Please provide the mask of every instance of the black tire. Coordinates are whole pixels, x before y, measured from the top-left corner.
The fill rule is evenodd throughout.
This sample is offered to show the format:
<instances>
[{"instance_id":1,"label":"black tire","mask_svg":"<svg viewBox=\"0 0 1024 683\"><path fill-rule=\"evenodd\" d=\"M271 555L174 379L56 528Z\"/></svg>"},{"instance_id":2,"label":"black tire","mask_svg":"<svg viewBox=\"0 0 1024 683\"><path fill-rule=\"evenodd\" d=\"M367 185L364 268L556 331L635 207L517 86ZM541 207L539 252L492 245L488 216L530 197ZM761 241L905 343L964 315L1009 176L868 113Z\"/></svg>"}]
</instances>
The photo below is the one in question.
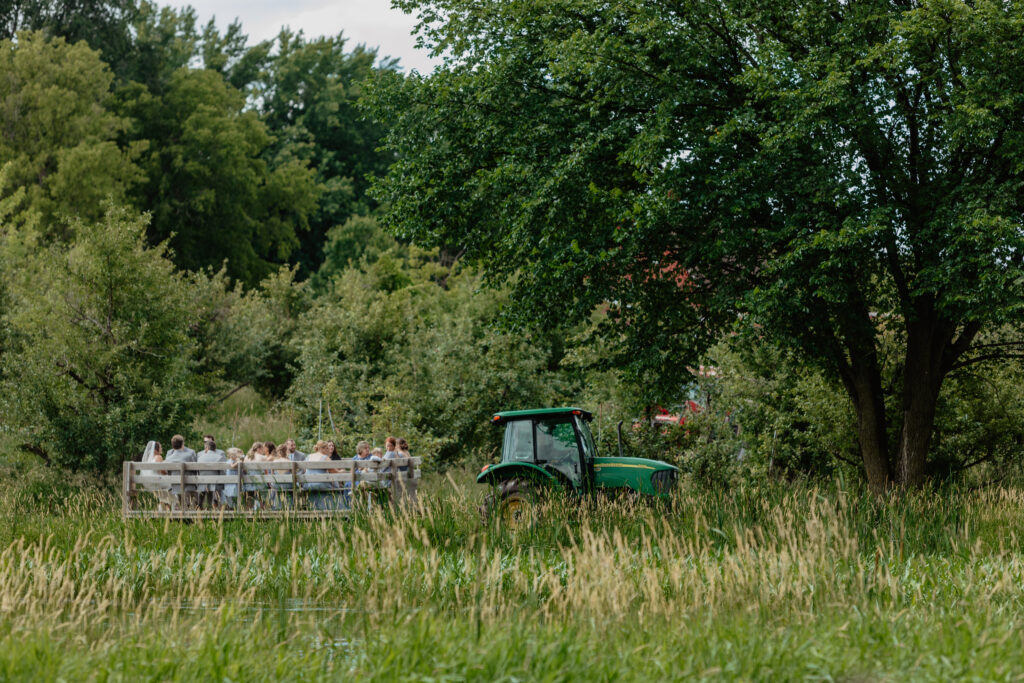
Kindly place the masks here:
<instances>
[{"instance_id":1,"label":"black tire","mask_svg":"<svg viewBox=\"0 0 1024 683\"><path fill-rule=\"evenodd\" d=\"M538 491L535 485L524 479L510 479L500 483L494 493L488 495L480 509L481 515L485 524L492 524L504 530L514 533L532 528L537 523L540 513Z\"/></svg>"}]
</instances>

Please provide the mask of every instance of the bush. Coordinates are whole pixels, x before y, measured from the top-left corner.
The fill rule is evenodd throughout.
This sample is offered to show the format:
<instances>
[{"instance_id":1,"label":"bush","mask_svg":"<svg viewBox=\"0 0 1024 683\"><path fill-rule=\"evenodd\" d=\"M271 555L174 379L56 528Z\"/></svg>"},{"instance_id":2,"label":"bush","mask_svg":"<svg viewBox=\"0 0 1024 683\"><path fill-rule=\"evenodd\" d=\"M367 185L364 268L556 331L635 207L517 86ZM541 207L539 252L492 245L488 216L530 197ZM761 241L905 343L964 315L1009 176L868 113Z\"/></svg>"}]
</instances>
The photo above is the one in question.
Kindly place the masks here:
<instances>
[{"instance_id":1,"label":"bush","mask_svg":"<svg viewBox=\"0 0 1024 683\"><path fill-rule=\"evenodd\" d=\"M9 345L2 358L0 387L3 415L24 448L51 462L76 470L111 471L123 460L139 454L147 440L186 429L209 399L208 388L193 368L197 342L187 334L194 317L193 290L172 265L163 247L149 248L145 241L146 219L119 208L109 208L105 218L95 223L74 222L74 246L55 245L25 252L17 273L7 272L11 308L5 313Z\"/></svg>"},{"instance_id":2,"label":"bush","mask_svg":"<svg viewBox=\"0 0 1024 683\"><path fill-rule=\"evenodd\" d=\"M670 460L690 473L702 485L727 486L741 479L780 478L787 481L802 477L821 478L833 476L846 460L855 463L859 459L853 411L848 398L841 388L832 386L819 371L800 362L788 352L742 337L730 337L714 347L709 354L707 371L699 377L694 376L691 390L697 390L704 405L700 412L688 414L685 425L652 430L664 445Z\"/></svg>"},{"instance_id":3,"label":"bush","mask_svg":"<svg viewBox=\"0 0 1024 683\"><path fill-rule=\"evenodd\" d=\"M556 400L559 373L546 372L550 351L544 338L530 332L508 333L496 326L505 295L489 290L480 291L480 278L471 271L453 272L439 264L434 253L411 248L407 254L392 251L344 271L333 279L329 293L321 297L300 323L298 373L289 396L312 429L323 401L323 421L346 452L352 452L358 439L374 439L379 444L386 434L407 437L415 454L429 456L437 467L484 458L500 449L500 434L490 426L488 417L495 411L547 405Z\"/></svg>"}]
</instances>

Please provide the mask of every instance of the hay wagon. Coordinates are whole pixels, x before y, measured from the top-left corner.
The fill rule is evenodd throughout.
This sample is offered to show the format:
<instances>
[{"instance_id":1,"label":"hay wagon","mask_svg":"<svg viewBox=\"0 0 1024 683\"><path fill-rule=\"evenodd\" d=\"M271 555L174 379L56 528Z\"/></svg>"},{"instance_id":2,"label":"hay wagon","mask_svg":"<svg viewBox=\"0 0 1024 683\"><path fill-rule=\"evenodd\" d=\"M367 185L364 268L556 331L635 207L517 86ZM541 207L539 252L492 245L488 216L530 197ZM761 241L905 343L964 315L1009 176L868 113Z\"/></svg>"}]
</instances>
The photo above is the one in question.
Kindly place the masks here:
<instances>
[{"instance_id":1,"label":"hay wagon","mask_svg":"<svg viewBox=\"0 0 1024 683\"><path fill-rule=\"evenodd\" d=\"M357 461L350 459L321 462L288 461L221 463L123 462L123 515L125 519L142 518L167 518L180 520L288 517L302 519L313 519L347 515L357 509L371 509L375 506L388 505L414 507L417 502L417 490L421 475L421 458L412 457L373 461Z\"/></svg>"}]
</instances>

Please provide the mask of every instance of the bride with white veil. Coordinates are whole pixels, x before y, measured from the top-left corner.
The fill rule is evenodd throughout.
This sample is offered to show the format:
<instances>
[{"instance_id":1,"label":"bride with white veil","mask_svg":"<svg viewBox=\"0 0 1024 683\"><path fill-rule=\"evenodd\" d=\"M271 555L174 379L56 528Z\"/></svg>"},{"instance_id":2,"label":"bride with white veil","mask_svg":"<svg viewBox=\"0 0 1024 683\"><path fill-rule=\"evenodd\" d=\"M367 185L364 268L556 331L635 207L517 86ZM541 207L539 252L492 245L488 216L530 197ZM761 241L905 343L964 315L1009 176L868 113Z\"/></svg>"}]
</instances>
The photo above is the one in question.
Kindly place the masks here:
<instances>
[{"instance_id":1,"label":"bride with white veil","mask_svg":"<svg viewBox=\"0 0 1024 683\"><path fill-rule=\"evenodd\" d=\"M163 461L161 444L151 440L147 444L142 457L142 462L161 462Z\"/></svg>"}]
</instances>

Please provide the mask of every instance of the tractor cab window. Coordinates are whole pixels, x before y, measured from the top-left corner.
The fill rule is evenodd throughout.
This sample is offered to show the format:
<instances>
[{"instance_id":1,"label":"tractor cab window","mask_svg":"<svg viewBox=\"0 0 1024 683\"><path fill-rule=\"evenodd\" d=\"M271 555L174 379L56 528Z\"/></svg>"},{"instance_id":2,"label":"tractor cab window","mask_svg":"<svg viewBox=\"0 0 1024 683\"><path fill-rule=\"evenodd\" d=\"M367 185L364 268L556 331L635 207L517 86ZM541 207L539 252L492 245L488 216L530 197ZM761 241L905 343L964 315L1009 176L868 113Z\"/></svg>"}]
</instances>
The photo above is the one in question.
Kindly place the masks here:
<instances>
[{"instance_id":1,"label":"tractor cab window","mask_svg":"<svg viewBox=\"0 0 1024 683\"><path fill-rule=\"evenodd\" d=\"M576 423L580 433L584 455L589 461L597 456L597 449L588 422L578 418Z\"/></svg>"},{"instance_id":2,"label":"tractor cab window","mask_svg":"<svg viewBox=\"0 0 1024 683\"><path fill-rule=\"evenodd\" d=\"M503 451L505 462L533 462L534 456L532 423L529 419L508 422L505 431Z\"/></svg>"},{"instance_id":3,"label":"tractor cab window","mask_svg":"<svg viewBox=\"0 0 1024 683\"><path fill-rule=\"evenodd\" d=\"M579 485L581 479L579 450L573 425L570 421L563 419L550 419L536 422L536 443L537 463L553 468L563 474L575 485Z\"/></svg>"}]
</instances>

